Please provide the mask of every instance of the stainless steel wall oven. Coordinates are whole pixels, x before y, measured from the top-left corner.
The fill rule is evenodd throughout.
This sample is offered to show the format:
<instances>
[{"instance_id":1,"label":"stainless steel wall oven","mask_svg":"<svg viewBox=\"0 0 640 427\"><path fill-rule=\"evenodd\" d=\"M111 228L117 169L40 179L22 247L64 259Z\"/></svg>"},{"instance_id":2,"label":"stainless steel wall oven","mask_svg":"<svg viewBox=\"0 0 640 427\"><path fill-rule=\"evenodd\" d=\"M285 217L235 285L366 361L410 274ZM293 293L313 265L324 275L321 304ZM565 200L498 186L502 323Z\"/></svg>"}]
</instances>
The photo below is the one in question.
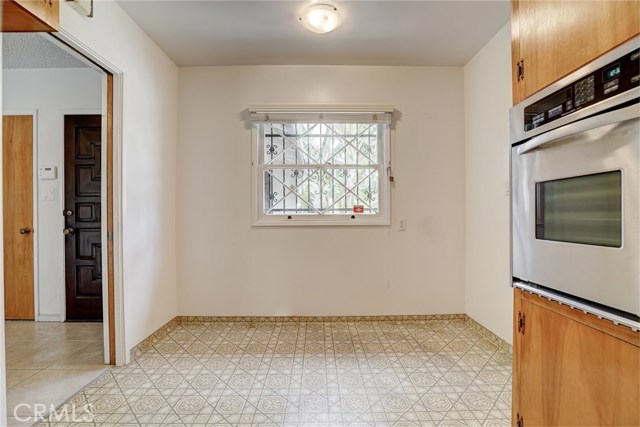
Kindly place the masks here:
<instances>
[{"instance_id":1,"label":"stainless steel wall oven","mask_svg":"<svg viewBox=\"0 0 640 427\"><path fill-rule=\"evenodd\" d=\"M640 328L640 191L639 174L640 152L640 38L635 38L514 107L510 111L512 222L512 272L514 286L542 294L635 328Z\"/></svg>"}]
</instances>

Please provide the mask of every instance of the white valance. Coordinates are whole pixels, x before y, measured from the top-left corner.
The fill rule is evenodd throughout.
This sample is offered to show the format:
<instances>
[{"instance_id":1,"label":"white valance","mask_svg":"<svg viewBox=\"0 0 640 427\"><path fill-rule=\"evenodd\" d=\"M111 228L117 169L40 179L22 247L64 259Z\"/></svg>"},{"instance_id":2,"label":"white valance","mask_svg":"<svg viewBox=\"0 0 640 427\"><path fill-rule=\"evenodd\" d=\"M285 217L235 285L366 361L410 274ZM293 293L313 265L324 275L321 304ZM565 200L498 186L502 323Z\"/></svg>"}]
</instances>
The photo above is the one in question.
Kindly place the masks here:
<instances>
[{"instance_id":1,"label":"white valance","mask_svg":"<svg viewBox=\"0 0 640 427\"><path fill-rule=\"evenodd\" d=\"M350 105L346 106L336 105L255 105L248 108L252 122L274 122L285 123L308 122L347 123L390 123L394 109L394 106L366 105Z\"/></svg>"}]
</instances>

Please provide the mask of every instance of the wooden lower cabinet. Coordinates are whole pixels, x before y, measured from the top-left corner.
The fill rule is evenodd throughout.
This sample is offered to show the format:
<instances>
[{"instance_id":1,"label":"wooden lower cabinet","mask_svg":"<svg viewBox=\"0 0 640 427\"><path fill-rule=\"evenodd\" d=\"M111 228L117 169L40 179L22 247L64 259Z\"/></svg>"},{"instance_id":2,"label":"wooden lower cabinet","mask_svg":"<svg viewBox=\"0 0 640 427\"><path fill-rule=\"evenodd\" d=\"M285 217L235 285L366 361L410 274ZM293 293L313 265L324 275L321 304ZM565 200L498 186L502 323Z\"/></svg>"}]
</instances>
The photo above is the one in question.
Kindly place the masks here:
<instances>
[{"instance_id":1,"label":"wooden lower cabinet","mask_svg":"<svg viewBox=\"0 0 640 427\"><path fill-rule=\"evenodd\" d=\"M599 425L640 426L640 333L519 289L515 289L514 301L513 421L513 425L532 426L594 426Z\"/></svg>"}]
</instances>

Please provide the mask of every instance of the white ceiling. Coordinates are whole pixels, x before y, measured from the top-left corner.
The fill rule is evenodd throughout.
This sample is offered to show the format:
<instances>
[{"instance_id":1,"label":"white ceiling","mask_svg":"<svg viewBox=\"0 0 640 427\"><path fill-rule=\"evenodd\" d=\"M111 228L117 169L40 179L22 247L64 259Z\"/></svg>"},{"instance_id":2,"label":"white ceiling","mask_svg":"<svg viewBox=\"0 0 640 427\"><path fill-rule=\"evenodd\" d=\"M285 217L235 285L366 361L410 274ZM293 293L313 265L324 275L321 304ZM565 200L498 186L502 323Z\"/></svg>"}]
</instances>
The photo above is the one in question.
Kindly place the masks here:
<instances>
[{"instance_id":1,"label":"white ceiling","mask_svg":"<svg viewBox=\"0 0 640 427\"><path fill-rule=\"evenodd\" d=\"M51 41L50 36L37 33L4 33L2 36L2 68L7 69L61 68L88 68L87 64L61 48Z\"/></svg>"},{"instance_id":2,"label":"white ceiling","mask_svg":"<svg viewBox=\"0 0 640 427\"><path fill-rule=\"evenodd\" d=\"M229 65L282 65L286 64L309 65L464 65L509 19L509 0L386 1L358 0L332 2L343 16L343 25L333 32L322 35L314 34L304 29L298 20L299 13L311 2L290 1L146 0L118 0L119 4L178 66Z\"/></svg>"}]
</instances>

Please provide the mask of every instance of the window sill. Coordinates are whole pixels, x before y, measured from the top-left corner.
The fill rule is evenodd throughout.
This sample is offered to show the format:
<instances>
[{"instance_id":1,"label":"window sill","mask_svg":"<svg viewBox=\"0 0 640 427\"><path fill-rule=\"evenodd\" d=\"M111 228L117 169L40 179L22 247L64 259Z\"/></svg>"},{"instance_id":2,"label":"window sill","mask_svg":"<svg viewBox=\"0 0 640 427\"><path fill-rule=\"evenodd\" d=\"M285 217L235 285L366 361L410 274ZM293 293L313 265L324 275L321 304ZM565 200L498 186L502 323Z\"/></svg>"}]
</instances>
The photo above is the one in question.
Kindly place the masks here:
<instances>
[{"instance_id":1,"label":"window sill","mask_svg":"<svg viewBox=\"0 0 640 427\"><path fill-rule=\"evenodd\" d=\"M290 220L286 216L278 217L261 218L253 221L252 226L257 227L277 227L304 226L308 227L323 226L389 226L390 222L387 218L383 218L379 216L368 218L361 215L355 215L355 219L348 215L337 215L330 218L325 218L311 217L303 215L292 215Z\"/></svg>"}]
</instances>

